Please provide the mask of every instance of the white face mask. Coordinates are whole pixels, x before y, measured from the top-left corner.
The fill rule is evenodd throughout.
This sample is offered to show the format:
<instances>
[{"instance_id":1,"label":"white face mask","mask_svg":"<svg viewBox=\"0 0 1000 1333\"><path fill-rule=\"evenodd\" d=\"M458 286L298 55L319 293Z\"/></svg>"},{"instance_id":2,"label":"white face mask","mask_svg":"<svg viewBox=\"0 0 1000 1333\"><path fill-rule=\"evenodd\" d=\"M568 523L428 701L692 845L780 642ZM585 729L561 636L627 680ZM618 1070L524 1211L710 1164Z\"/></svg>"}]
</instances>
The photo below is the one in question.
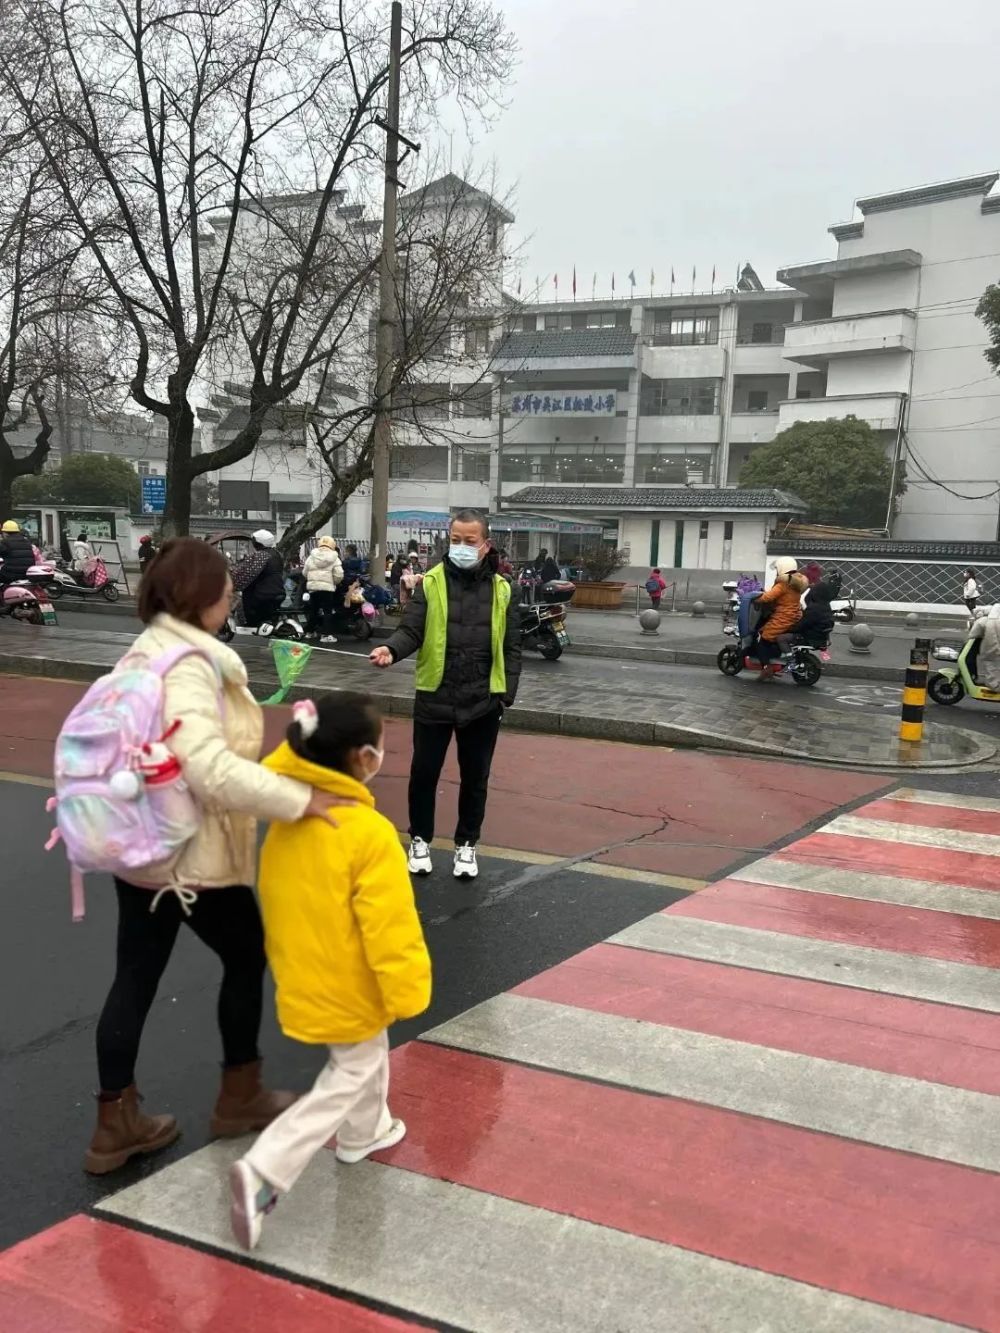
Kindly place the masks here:
<instances>
[{"instance_id":1,"label":"white face mask","mask_svg":"<svg viewBox=\"0 0 1000 1333\"><path fill-rule=\"evenodd\" d=\"M376 761L375 767L361 779L365 785L370 784L379 773L383 764L384 756L384 749L378 749L370 744L361 748L361 754L369 753L374 756Z\"/></svg>"},{"instance_id":2,"label":"white face mask","mask_svg":"<svg viewBox=\"0 0 1000 1333\"><path fill-rule=\"evenodd\" d=\"M481 562L482 554L480 547L474 547L464 544L451 544L449 551L449 558L458 569L465 570L470 570L474 568Z\"/></svg>"}]
</instances>

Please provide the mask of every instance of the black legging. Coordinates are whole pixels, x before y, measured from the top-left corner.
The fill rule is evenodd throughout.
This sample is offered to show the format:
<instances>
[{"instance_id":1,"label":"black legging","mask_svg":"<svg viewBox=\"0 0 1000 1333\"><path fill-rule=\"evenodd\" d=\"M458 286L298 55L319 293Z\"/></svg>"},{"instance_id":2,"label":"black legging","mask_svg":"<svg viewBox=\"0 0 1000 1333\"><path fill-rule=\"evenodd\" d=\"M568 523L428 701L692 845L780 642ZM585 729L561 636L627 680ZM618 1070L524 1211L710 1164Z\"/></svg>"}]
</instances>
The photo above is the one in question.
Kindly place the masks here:
<instances>
[{"instance_id":1,"label":"black legging","mask_svg":"<svg viewBox=\"0 0 1000 1333\"><path fill-rule=\"evenodd\" d=\"M99 1020L97 1030L97 1053L101 1092L118 1092L134 1083L136 1061L144 1024L183 921L219 956L224 968L218 1003L218 1018L226 1067L240 1066L258 1058L258 1038L262 1013L263 977L266 964L263 929L253 890L243 885L202 891L191 908L191 916L185 916L176 894L164 893L154 912L149 912L155 894L115 878L119 909L116 975Z\"/></svg>"}]
</instances>

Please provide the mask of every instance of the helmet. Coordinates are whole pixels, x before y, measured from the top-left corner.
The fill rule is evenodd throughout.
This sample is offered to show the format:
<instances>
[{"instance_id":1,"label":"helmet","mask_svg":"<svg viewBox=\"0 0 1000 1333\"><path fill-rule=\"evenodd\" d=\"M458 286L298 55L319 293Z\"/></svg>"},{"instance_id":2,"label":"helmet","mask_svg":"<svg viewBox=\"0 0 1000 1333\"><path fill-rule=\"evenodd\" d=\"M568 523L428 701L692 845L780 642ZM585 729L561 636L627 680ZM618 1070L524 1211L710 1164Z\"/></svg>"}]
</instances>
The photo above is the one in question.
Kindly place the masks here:
<instances>
[{"instance_id":1,"label":"helmet","mask_svg":"<svg viewBox=\"0 0 1000 1333\"><path fill-rule=\"evenodd\" d=\"M2 523L2 531L6 533L15 533L20 531L19 524L15 521L10 519Z\"/></svg>"},{"instance_id":2,"label":"helmet","mask_svg":"<svg viewBox=\"0 0 1000 1333\"><path fill-rule=\"evenodd\" d=\"M139 540L139 544L144 544L152 542L152 538L149 534L141 536Z\"/></svg>"},{"instance_id":3,"label":"helmet","mask_svg":"<svg viewBox=\"0 0 1000 1333\"><path fill-rule=\"evenodd\" d=\"M778 576L786 576L797 570L797 562L794 558L786 556L778 558L772 562L772 566Z\"/></svg>"},{"instance_id":4,"label":"helmet","mask_svg":"<svg viewBox=\"0 0 1000 1333\"><path fill-rule=\"evenodd\" d=\"M275 546L276 539L274 534L268 530L260 529L251 534L251 540L260 546L267 548L271 548Z\"/></svg>"}]
</instances>

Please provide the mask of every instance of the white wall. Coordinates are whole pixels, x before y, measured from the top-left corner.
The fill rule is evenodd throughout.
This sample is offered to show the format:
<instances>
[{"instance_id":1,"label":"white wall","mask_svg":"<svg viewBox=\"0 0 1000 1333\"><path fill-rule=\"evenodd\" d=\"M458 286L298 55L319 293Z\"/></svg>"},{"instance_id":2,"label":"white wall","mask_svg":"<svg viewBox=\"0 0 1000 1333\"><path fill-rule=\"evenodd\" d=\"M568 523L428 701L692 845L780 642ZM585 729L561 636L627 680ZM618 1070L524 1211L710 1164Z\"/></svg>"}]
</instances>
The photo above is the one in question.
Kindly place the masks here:
<instances>
[{"instance_id":1,"label":"white wall","mask_svg":"<svg viewBox=\"0 0 1000 1333\"><path fill-rule=\"evenodd\" d=\"M910 384L910 353L902 351L855 356L838 356L830 360L827 378L827 396L847 395L862 396L870 393L907 392Z\"/></svg>"},{"instance_id":2,"label":"white wall","mask_svg":"<svg viewBox=\"0 0 1000 1333\"><path fill-rule=\"evenodd\" d=\"M899 309L911 309L918 303L919 271L914 268L849 277L838 278L835 284L833 302L833 317L840 317L863 313Z\"/></svg>"}]
</instances>

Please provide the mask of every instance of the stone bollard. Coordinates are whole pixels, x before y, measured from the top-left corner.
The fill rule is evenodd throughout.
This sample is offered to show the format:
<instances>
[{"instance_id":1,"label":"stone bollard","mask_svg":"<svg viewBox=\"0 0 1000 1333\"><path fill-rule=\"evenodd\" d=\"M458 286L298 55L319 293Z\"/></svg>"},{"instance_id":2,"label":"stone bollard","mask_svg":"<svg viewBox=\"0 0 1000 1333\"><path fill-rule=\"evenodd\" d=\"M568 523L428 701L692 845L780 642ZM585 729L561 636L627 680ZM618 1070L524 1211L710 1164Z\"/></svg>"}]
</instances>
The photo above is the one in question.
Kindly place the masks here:
<instances>
[{"instance_id":1,"label":"stone bollard","mask_svg":"<svg viewBox=\"0 0 1000 1333\"><path fill-rule=\"evenodd\" d=\"M659 626L661 622L661 618L660 613L656 610L651 608L643 611L640 616L639 620L642 630L642 634L646 636L654 636L659 634Z\"/></svg>"},{"instance_id":2,"label":"stone bollard","mask_svg":"<svg viewBox=\"0 0 1000 1333\"><path fill-rule=\"evenodd\" d=\"M906 613L904 624L909 628L915 629L919 627L920 620L919 615L915 612Z\"/></svg>"},{"instance_id":3,"label":"stone bollard","mask_svg":"<svg viewBox=\"0 0 1000 1333\"><path fill-rule=\"evenodd\" d=\"M849 652L863 654L869 654L874 637L873 632L869 626L861 621L851 625L848 632L849 642Z\"/></svg>"},{"instance_id":4,"label":"stone bollard","mask_svg":"<svg viewBox=\"0 0 1000 1333\"><path fill-rule=\"evenodd\" d=\"M700 600L696 600L692 606L691 612L693 617L704 617L706 613L706 606L704 602Z\"/></svg>"}]
</instances>

